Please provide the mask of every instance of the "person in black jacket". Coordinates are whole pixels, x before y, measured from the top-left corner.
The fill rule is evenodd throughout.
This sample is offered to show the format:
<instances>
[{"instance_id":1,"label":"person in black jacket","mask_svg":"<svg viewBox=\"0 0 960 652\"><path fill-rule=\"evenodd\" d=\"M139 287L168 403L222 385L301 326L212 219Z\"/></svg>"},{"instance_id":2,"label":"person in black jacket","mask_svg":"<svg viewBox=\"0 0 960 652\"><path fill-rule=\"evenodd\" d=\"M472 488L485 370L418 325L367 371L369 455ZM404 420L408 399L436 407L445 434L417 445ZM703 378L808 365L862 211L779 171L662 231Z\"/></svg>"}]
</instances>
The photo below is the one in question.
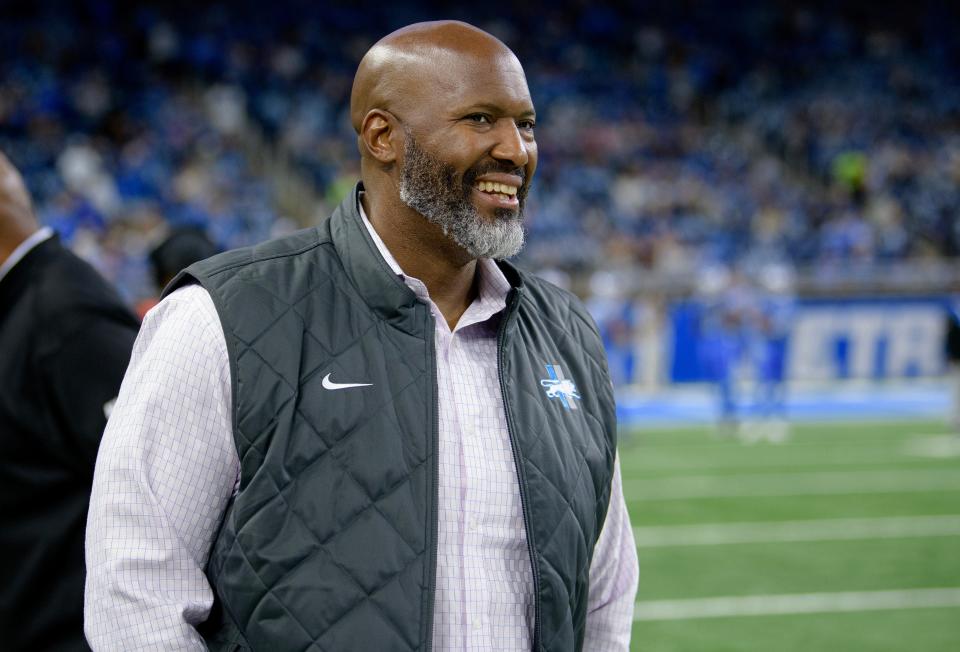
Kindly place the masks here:
<instances>
[{"instance_id":1,"label":"person in black jacket","mask_svg":"<svg viewBox=\"0 0 960 652\"><path fill-rule=\"evenodd\" d=\"M23 180L7 158L0 154L0 415L0 645L5 651L88 650L82 628L84 573L84 530L97 449L114 399L118 392L139 324L114 291L94 269L63 247L55 234L37 224Z\"/></svg>"}]
</instances>

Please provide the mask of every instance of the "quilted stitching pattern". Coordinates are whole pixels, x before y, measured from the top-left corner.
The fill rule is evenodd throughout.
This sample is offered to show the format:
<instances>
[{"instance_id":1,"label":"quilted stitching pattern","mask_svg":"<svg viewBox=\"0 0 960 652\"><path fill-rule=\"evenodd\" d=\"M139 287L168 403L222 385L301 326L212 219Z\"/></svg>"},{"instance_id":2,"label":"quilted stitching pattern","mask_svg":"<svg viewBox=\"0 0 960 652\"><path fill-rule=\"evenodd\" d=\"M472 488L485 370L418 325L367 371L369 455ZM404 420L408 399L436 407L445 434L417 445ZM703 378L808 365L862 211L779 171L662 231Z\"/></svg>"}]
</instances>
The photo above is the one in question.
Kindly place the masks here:
<instances>
[{"instance_id":1,"label":"quilted stitching pattern","mask_svg":"<svg viewBox=\"0 0 960 652\"><path fill-rule=\"evenodd\" d=\"M411 413L409 405L423 404L428 375L424 340L407 336L373 318L367 305L351 285L332 280L344 272L335 265L336 257L317 252L299 274L290 274L286 259L220 272L218 290L226 305L242 305L245 318L231 323L233 355L237 362L237 443L243 466L243 495L230 510L230 544L218 549L221 580L237 590L227 610L247 632L248 643L256 648L287 640L291 649L363 649L363 631L374 641L395 641L391 649L420 649L419 628L426 526L424 516L428 447L423 441L425 413ZM328 392L319 385L325 373L391 388L392 392ZM299 626L276 637L269 624L279 618ZM273 265L283 265L283 274L273 273Z\"/></svg>"},{"instance_id":2,"label":"quilted stitching pattern","mask_svg":"<svg viewBox=\"0 0 960 652\"><path fill-rule=\"evenodd\" d=\"M396 306L408 314L385 320L375 313L340 263L330 233L349 229L337 215L319 229L243 252L234 252L194 270L231 317L224 327L235 364L235 434L242 467L241 494L231 506L208 569L228 615L254 649L319 650L423 649L427 549L431 527L426 515L432 500L431 443L426 438L433 415L432 353L417 328L427 320L408 313L424 307ZM575 650L582 643L590 557L606 510L614 446L613 402L601 347L592 323L564 294L530 279L515 320L509 325L504 374L528 493L537 507L528 515L540 578L541 650ZM543 363L560 362L582 388L582 410L568 411L544 397L539 384ZM329 372L338 382L371 382L375 387L333 393L321 388L321 378ZM350 243L351 256L364 249Z\"/></svg>"},{"instance_id":3,"label":"quilted stitching pattern","mask_svg":"<svg viewBox=\"0 0 960 652\"><path fill-rule=\"evenodd\" d=\"M517 436L521 437L526 480L531 494L548 497L540 502L555 508L538 514L532 535L540 568L542 619L540 650L578 650L583 638L590 561L594 544L601 528L609 496L609 469L613 463L615 448L615 413L604 359L591 322L562 297L559 311L543 311L543 304L556 306L556 297L537 296L542 287L533 279L528 309L521 309L513 341L526 342L548 340L555 348L551 351L526 351L524 355L508 355L514 366L507 370L511 394L523 396L524 411L517 411ZM539 385L545 363L561 360L567 376L575 379L582 397L579 411L566 411L557 401L544 401ZM549 333L550 338L534 337L543 332ZM593 436L582 436L585 431L594 432ZM584 345L596 342L595 349Z\"/></svg>"}]
</instances>

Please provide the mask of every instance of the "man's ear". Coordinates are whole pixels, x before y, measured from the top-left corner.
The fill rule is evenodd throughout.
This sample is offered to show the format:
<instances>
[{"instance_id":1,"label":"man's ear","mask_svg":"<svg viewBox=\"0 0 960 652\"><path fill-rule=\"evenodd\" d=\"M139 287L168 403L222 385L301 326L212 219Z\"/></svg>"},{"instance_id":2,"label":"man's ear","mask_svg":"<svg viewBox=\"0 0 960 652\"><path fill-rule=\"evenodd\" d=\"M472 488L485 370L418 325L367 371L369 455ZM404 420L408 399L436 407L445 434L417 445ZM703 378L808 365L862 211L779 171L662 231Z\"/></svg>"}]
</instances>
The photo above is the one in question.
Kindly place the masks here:
<instances>
[{"instance_id":1,"label":"man's ear","mask_svg":"<svg viewBox=\"0 0 960 652\"><path fill-rule=\"evenodd\" d=\"M382 164L391 164L397 160L398 135L402 135L402 130L396 117L386 110L380 109L372 109L365 116L361 124L359 136L360 140L371 157Z\"/></svg>"}]
</instances>

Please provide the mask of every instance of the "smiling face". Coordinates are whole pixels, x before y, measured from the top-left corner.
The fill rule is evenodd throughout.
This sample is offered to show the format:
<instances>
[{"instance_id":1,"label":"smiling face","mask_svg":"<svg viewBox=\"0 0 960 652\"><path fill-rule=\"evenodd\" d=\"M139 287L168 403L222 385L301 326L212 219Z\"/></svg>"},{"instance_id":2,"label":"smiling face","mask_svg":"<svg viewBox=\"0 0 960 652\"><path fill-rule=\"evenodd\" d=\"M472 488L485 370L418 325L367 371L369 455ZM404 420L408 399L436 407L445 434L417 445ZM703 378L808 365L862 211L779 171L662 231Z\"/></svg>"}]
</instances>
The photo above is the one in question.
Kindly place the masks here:
<instances>
[{"instance_id":1,"label":"smiling face","mask_svg":"<svg viewBox=\"0 0 960 652\"><path fill-rule=\"evenodd\" d=\"M518 252L523 242L522 218L524 204L537 164L537 147L534 135L535 113L523 70L517 58L504 44L485 32L463 23L443 22L414 25L387 36L367 53L358 71L351 100L351 114L371 180L389 175L392 181L377 187L442 229L443 234L471 257L505 258Z\"/></svg>"},{"instance_id":2,"label":"smiling face","mask_svg":"<svg viewBox=\"0 0 960 652\"><path fill-rule=\"evenodd\" d=\"M405 142L400 175L400 197L403 202L437 225L472 257L507 258L518 253L523 243L522 221L524 204L537 163L537 148L534 136L535 115L523 71L513 54L500 52L494 60L460 54L450 58L449 65L435 68L434 79L424 80L423 88L434 84L436 91L423 94L412 120L405 124Z\"/></svg>"},{"instance_id":3,"label":"smiling face","mask_svg":"<svg viewBox=\"0 0 960 652\"><path fill-rule=\"evenodd\" d=\"M459 176L455 168L433 157L420 148L413 135L408 132L399 188L401 201L441 228L446 236L450 238L473 258L486 258L502 259L516 255L522 247L524 240L522 216L525 188L488 181L477 181L478 177L498 171L474 167ZM486 217L478 209L477 200L491 207L494 215Z\"/></svg>"}]
</instances>

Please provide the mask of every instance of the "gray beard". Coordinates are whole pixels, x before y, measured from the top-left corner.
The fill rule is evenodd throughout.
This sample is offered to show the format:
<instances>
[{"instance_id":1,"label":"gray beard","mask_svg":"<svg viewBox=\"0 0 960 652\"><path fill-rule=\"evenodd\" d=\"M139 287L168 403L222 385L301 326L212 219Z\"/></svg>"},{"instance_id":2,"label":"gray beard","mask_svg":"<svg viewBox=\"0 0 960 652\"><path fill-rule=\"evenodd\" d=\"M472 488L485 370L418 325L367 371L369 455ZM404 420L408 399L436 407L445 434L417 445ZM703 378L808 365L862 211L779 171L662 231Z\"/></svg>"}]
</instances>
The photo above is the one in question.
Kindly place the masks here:
<instances>
[{"instance_id":1,"label":"gray beard","mask_svg":"<svg viewBox=\"0 0 960 652\"><path fill-rule=\"evenodd\" d=\"M522 224L524 198L520 196L520 208L516 211L505 209L496 209L494 221L485 220L470 200L472 181L468 184L469 172L465 177L463 184L457 183L453 168L432 157L419 146L408 131L399 189L401 202L422 215L430 222L439 226L448 237L474 258L504 259L514 256L521 250L524 243L524 232Z\"/></svg>"}]
</instances>

